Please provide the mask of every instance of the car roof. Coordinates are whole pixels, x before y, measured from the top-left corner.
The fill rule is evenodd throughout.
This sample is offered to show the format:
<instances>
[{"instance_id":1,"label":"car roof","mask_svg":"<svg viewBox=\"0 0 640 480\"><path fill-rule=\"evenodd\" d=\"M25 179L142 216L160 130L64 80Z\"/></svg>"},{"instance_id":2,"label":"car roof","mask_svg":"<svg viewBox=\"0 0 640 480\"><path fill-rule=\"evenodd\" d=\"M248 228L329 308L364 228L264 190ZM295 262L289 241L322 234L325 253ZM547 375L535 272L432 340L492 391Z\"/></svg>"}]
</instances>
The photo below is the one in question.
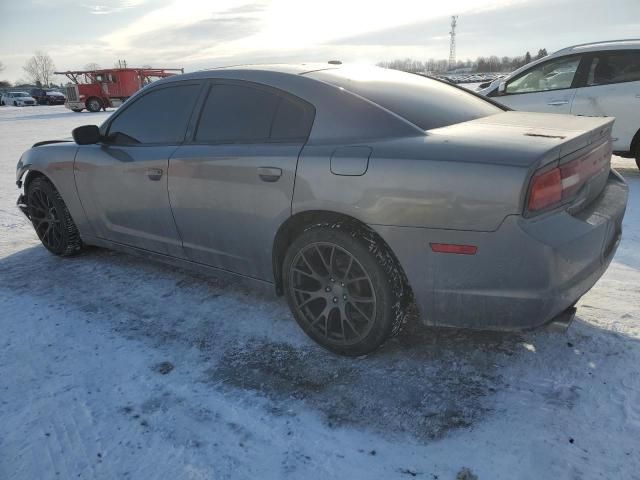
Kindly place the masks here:
<instances>
[{"instance_id":1,"label":"car roof","mask_svg":"<svg viewBox=\"0 0 640 480\"><path fill-rule=\"evenodd\" d=\"M562 54L590 52L594 51L611 50L640 49L640 39L623 39L621 40L610 40L580 44L567 47L557 51L552 54L553 56Z\"/></svg>"},{"instance_id":2,"label":"car roof","mask_svg":"<svg viewBox=\"0 0 640 480\"><path fill-rule=\"evenodd\" d=\"M640 49L640 39L624 39L622 40L611 40L587 43L575 45L558 50L544 57L530 62L508 74L502 81L507 81L518 75L522 72L536 65L558 57L569 55L610 50L636 50ZM492 86L496 84L499 79L492 81Z\"/></svg>"},{"instance_id":3,"label":"car roof","mask_svg":"<svg viewBox=\"0 0 640 480\"><path fill-rule=\"evenodd\" d=\"M281 64L274 63L264 64L243 64L217 67L201 70L201 72L211 72L220 71L239 70L266 71L286 74L301 75L311 72L339 67L341 64L334 64L315 62L310 63L288 64L283 63Z\"/></svg>"}]
</instances>

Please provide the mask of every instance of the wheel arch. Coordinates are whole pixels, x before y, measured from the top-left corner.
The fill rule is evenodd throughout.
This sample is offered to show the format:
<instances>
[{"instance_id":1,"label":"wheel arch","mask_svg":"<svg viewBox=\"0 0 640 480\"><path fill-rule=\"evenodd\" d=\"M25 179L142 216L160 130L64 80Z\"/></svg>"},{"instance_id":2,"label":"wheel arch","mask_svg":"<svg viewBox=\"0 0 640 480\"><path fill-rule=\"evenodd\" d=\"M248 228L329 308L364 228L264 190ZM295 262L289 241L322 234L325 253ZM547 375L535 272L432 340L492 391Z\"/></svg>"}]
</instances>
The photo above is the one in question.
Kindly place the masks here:
<instances>
[{"instance_id":1,"label":"wheel arch","mask_svg":"<svg viewBox=\"0 0 640 480\"><path fill-rule=\"evenodd\" d=\"M272 264L275 288L278 296L283 295L283 276L282 265L288 248L298 236L311 226L319 224L345 224L365 232L387 251L394 261L401 276L409 292L409 297L413 300L413 294L405 272L399 260L387 242L375 231L365 223L351 216L333 211L319 210L310 210L297 213L289 217L279 228L275 236L272 248Z\"/></svg>"},{"instance_id":2,"label":"wheel arch","mask_svg":"<svg viewBox=\"0 0 640 480\"><path fill-rule=\"evenodd\" d=\"M29 185L34 179L39 177L43 177L55 186L54 182L44 173L37 169L31 167L23 173L22 180L22 184L24 188L25 194Z\"/></svg>"}]
</instances>

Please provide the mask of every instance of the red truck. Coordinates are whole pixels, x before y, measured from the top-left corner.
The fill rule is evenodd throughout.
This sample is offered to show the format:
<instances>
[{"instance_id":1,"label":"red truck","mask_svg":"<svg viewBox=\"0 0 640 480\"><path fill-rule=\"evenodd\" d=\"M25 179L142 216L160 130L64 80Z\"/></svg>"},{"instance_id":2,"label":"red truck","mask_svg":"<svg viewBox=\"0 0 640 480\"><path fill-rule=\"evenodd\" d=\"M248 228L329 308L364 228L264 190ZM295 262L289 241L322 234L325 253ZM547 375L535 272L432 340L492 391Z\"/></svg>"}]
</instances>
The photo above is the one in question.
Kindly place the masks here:
<instances>
[{"instance_id":1,"label":"red truck","mask_svg":"<svg viewBox=\"0 0 640 480\"><path fill-rule=\"evenodd\" d=\"M115 68L85 71L73 71L55 72L55 74L64 75L72 82L66 86L66 99L65 106L75 112L80 112L85 108L91 112L97 112L108 107L117 108L129 97L146 85L157 79L166 77L180 73L184 73L184 69L152 68Z\"/></svg>"}]
</instances>

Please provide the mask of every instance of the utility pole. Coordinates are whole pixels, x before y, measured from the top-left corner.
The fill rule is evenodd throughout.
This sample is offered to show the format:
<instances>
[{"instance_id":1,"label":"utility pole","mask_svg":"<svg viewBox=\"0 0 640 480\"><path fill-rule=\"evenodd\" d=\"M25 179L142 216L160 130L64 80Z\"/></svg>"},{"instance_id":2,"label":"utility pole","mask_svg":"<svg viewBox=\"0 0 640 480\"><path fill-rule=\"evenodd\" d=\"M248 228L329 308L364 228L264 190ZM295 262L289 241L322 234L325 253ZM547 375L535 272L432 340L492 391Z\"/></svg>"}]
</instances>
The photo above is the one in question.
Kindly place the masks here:
<instances>
[{"instance_id":1,"label":"utility pole","mask_svg":"<svg viewBox=\"0 0 640 480\"><path fill-rule=\"evenodd\" d=\"M451 16L451 29L449 33L450 35L450 45L449 64L448 66L450 70L454 69L456 65L455 38L456 33L455 32L457 21L458 16Z\"/></svg>"}]
</instances>

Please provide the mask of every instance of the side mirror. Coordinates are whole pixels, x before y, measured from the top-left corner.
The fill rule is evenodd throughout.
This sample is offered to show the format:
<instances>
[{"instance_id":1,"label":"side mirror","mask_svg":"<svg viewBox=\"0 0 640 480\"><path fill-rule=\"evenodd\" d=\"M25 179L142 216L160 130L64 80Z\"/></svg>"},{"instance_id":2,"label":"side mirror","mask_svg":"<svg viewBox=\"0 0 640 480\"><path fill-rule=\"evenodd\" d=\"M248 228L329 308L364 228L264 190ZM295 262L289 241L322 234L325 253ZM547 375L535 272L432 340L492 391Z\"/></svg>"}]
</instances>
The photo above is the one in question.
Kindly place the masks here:
<instances>
[{"instance_id":1,"label":"side mirror","mask_svg":"<svg viewBox=\"0 0 640 480\"><path fill-rule=\"evenodd\" d=\"M75 142L80 145L87 145L94 144L98 143L101 139L100 131L98 126L94 125L86 125L75 128L72 132L72 136Z\"/></svg>"},{"instance_id":2,"label":"side mirror","mask_svg":"<svg viewBox=\"0 0 640 480\"><path fill-rule=\"evenodd\" d=\"M502 95L506 93L506 82L500 82L500 84L498 86L498 90L497 90L499 95Z\"/></svg>"}]
</instances>

